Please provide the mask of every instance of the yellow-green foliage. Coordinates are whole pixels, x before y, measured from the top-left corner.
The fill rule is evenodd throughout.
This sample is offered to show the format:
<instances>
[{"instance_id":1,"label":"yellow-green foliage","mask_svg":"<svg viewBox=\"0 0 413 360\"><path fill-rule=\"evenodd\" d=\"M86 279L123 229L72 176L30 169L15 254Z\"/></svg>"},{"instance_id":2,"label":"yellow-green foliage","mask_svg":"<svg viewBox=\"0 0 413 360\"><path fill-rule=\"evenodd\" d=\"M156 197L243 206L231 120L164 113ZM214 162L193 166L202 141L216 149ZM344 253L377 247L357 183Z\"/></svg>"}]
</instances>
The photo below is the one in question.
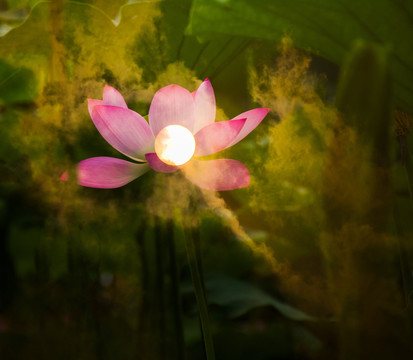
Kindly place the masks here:
<instances>
[{"instance_id":1,"label":"yellow-green foliage","mask_svg":"<svg viewBox=\"0 0 413 360\"><path fill-rule=\"evenodd\" d=\"M251 92L253 99L263 106L271 109L270 117L276 115L277 121L270 122L268 119L263 125L267 127L266 140L268 147L265 157L256 158L254 170L254 180L250 189L252 196L251 207L259 211L284 210L297 210L313 203L322 191L321 185L326 160L328 140L331 136L333 123L336 117L335 108L325 103L316 90L319 80L309 72L310 57L294 49L288 39L284 39L280 49L280 54L275 64L271 67L267 66L259 73L252 68L251 85Z\"/></svg>"}]
</instances>

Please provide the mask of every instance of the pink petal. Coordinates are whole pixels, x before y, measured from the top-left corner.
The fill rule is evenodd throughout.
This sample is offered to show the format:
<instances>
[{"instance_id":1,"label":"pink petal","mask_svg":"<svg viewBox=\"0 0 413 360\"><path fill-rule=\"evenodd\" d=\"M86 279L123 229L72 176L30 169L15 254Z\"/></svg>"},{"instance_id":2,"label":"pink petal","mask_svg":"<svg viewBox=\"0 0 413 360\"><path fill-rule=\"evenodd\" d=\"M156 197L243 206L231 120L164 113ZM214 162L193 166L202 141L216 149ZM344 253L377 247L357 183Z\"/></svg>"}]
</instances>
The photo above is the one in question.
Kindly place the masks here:
<instances>
[{"instance_id":1,"label":"pink petal","mask_svg":"<svg viewBox=\"0 0 413 360\"><path fill-rule=\"evenodd\" d=\"M134 111L120 107L107 105L97 105L93 107L92 115L92 119L97 129L109 144L122 153L134 159L144 159L144 154L153 150L154 138L150 128L145 119Z\"/></svg>"},{"instance_id":2,"label":"pink petal","mask_svg":"<svg viewBox=\"0 0 413 360\"><path fill-rule=\"evenodd\" d=\"M250 110L241 114L237 116L231 120L240 119L247 119L244 126L236 137L227 147L232 146L237 143L244 138L257 127L267 114L271 110L264 108L255 108L257 109Z\"/></svg>"},{"instance_id":3,"label":"pink petal","mask_svg":"<svg viewBox=\"0 0 413 360\"><path fill-rule=\"evenodd\" d=\"M239 119L237 120L223 121L210 124L201 129L200 131L195 134L196 147L195 156L203 156L213 154L226 148L236 137L245 124L246 119Z\"/></svg>"},{"instance_id":4,"label":"pink petal","mask_svg":"<svg viewBox=\"0 0 413 360\"><path fill-rule=\"evenodd\" d=\"M157 91L152 101L149 111L149 123L155 137L164 127L175 124L184 126L191 131L193 130L194 116L194 99L191 93L187 90L177 85L169 85Z\"/></svg>"},{"instance_id":5,"label":"pink petal","mask_svg":"<svg viewBox=\"0 0 413 360\"><path fill-rule=\"evenodd\" d=\"M106 85L104 88L103 95L103 101L104 105L109 105L118 106L124 108L128 108L126 103L122 95L114 88L110 86Z\"/></svg>"},{"instance_id":6,"label":"pink petal","mask_svg":"<svg viewBox=\"0 0 413 360\"><path fill-rule=\"evenodd\" d=\"M152 169L158 172L170 173L174 172L178 170L178 167L169 165L160 160L156 153L146 153L145 156L148 163Z\"/></svg>"},{"instance_id":7,"label":"pink petal","mask_svg":"<svg viewBox=\"0 0 413 360\"><path fill-rule=\"evenodd\" d=\"M78 183L83 186L97 188L102 188L106 189L117 188L125 185L143 174L150 169L147 164L135 164L124 160L108 157L95 157L93 158L86 159L78 163L77 168Z\"/></svg>"},{"instance_id":8,"label":"pink petal","mask_svg":"<svg viewBox=\"0 0 413 360\"><path fill-rule=\"evenodd\" d=\"M220 191L224 191L231 190L248 186L250 181L250 175L248 170L245 165L235 160L229 159L219 159L217 160L201 161L193 160L186 166L183 169L185 175L191 182L200 187L207 190Z\"/></svg>"},{"instance_id":9,"label":"pink petal","mask_svg":"<svg viewBox=\"0 0 413 360\"><path fill-rule=\"evenodd\" d=\"M204 127L210 124L214 123L216 114L216 107L214 91L210 82L209 79L205 79L205 80L199 87L195 94L195 121L193 131L195 133Z\"/></svg>"},{"instance_id":10,"label":"pink petal","mask_svg":"<svg viewBox=\"0 0 413 360\"><path fill-rule=\"evenodd\" d=\"M117 90L107 85L104 87L103 96L103 100L89 99L88 100L88 108L90 116L92 117L92 114L94 106L99 105L108 105L117 106L125 108L128 108L122 96Z\"/></svg>"},{"instance_id":11,"label":"pink petal","mask_svg":"<svg viewBox=\"0 0 413 360\"><path fill-rule=\"evenodd\" d=\"M88 109L91 119L94 107L98 105L104 105L104 104L103 100L89 99L88 100Z\"/></svg>"}]
</instances>

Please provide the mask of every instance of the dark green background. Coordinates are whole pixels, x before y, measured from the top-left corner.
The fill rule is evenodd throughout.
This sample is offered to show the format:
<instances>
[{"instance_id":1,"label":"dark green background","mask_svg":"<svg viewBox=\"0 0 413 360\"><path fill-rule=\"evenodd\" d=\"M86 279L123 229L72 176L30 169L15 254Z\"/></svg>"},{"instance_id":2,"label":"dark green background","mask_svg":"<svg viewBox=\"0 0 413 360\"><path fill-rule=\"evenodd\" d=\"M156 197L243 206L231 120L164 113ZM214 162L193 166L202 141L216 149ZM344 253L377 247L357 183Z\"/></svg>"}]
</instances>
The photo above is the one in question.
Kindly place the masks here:
<instances>
[{"instance_id":1,"label":"dark green background","mask_svg":"<svg viewBox=\"0 0 413 360\"><path fill-rule=\"evenodd\" d=\"M183 241L188 216L195 221L200 241L217 359L408 359L413 357L411 297L412 293L413 171L411 166L413 111L413 2L398 0L290 0L244 0L86 1L7 1L0 1L0 359L183 359L203 359L200 331ZM82 188L75 183L59 181L65 169L74 178L76 163L91 156L120 156L98 134L87 112L87 98L100 99L106 83L120 90L130 108L146 116L154 93L161 87L174 82L193 91L208 76L215 91L220 121L255 107L271 108L270 114L250 136L218 157L238 159L247 165L253 178L249 188L220 194L205 194L180 177L150 172L123 188L112 190Z\"/></svg>"}]
</instances>

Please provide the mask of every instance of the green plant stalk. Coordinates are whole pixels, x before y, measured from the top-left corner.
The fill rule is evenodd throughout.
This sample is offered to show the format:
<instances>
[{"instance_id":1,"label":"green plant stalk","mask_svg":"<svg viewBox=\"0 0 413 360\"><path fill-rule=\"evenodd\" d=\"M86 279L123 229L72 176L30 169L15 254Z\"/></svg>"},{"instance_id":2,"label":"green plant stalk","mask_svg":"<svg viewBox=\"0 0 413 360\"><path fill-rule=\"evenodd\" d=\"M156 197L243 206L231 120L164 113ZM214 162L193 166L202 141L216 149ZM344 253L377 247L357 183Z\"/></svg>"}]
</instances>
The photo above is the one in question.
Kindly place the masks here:
<instances>
[{"instance_id":1,"label":"green plant stalk","mask_svg":"<svg viewBox=\"0 0 413 360\"><path fill-rule=\"evenodd\" d=\"M164 257L163 250L164 246L163 241L164 240L163 225L162 221L158 217L155 221L155 241L156 253L155 257L156 261L156 287L157 299L160 311L159 312L159 333L160 355L160 359L166 359L166 332L165 309L165 295L164 272Z\"/></svg>"},{"instance_id":2,"label":"green plant stalk","mask_svg":"<svg viewBox=\"0 0 413 360\"><path fill-rule=\"evenodd\" d=\"M393 211L393 217L395 225L396 230L396 234L397 244L399 252L399 256L400 270L402 278L402 283L404 299L406 308L411 317L410 300L410 295L413 290L413 279L411 273L410 267L410 263L408 251L408 245L406 241L406 235L399 219L400 219L399 212L397 207L397 203L395 203Z\"/></svg>"},{"instance_id":3,"label":"green plant stalk","mask_svg":"<svg viewBox=\"0 0 413 360\"><path fill-rule=\"evenodd\" d=\"M410 154L407 154L404 166L407 180L409 193L410 200L410 204L413 211L413 167L411 163L410 156Z\"/></svg>"},{"instance_id":4,"label":"green plant stalk","mask_svg":"<svg viewBox=\"0 0 413 360\"><path fill-rule=\"evenodd\" d=\"M396 201L394 206L393 213L396 228L399 252L400 264L406 309L411 322L413 318L413 310L411 309L410 302L411 295L413 291L413 279L410 268L410 258L408 242L406 241L407 237L400 221L400 217ZM411 209L413 212L413 169L409 152L408 152L405 135L398 137L400 149L400 153L404 167L409 195Z\"/></svg>"},{"instance_id":5,"label":"green plant stalk","mask_svg":"<svg viewBox=\"0 0 413 360\"><path fill-rule=\"evenodd\" d=\"M198 306L202 333L205 348L206 358L208 360L215 360L215 355L213 341L209 321L206 296L204 289L204 284L203 284L200 266L199 255L196 250L192 233L192 229L186 230L185 238L186 248L191 275L194 287L195 295Z\"/></svg>"},{"instance_id":6,"label":"green plant stalk","mask_svg":"<svg viewBox=\"0 0 413 360\"><path fill-rule=\"evenodd\" d=\"M167 232L170 237L167 242L168 249L170 260L170 264L169 269L171 276L171 292L173 311L173 315L175 326L177 357L177 359L182 360L186 359L185 352L185 346L183 333L182 312L182 305L180 296L181 294L180 290L179 273L179 265L176 252L176 245L174 235L174 225L172 221L168 219L167 226Z\"/></svg>"}]
</instances>

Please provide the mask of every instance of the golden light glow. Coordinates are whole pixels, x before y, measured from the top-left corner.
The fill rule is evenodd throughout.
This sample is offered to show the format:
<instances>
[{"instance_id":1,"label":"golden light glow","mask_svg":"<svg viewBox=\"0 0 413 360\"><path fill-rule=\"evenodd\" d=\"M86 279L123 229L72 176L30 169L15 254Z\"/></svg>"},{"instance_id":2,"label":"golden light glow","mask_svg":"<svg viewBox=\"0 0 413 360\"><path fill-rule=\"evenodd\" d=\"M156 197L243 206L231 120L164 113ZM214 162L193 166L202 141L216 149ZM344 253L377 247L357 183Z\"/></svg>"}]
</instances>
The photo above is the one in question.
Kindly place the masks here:
<instances>
[{"instance_id":1,"label":"golden light glow","mask_svg":"<svg viewBox=\"0 0 413 360\"><path fill-rule=\"evenodd\" d=\"M195 151L195 146L196 146L194 137L188 129L180 125L169 125L161 130L156 137L155 142L155 150L159 158L164 162L170 165L176 165L174 166L182 165L189 161L192 157Z\"/></svg>"}]
</instances>

